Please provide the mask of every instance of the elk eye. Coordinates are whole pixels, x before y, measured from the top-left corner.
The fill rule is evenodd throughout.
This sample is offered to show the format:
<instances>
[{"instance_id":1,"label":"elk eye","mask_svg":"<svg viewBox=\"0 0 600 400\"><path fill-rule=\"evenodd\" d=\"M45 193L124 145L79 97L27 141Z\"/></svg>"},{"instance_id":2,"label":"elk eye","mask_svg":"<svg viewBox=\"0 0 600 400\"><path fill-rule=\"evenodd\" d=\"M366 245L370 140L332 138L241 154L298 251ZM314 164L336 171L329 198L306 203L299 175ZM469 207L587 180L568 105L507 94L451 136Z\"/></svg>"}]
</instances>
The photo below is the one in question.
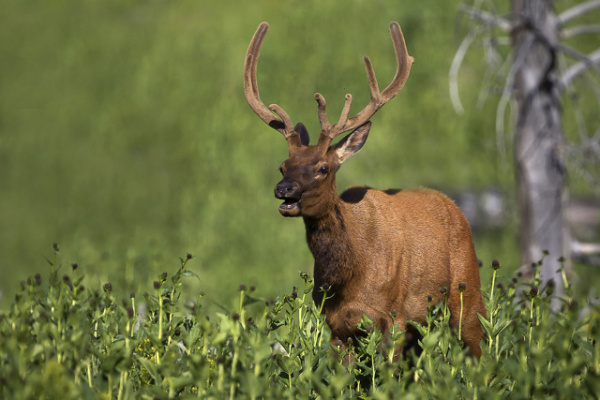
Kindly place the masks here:
<instances>
[{"instance_id":1,"label":"elk eye","mask_svg":"<svg viewBox=\"0 0 600 400\"><path fill-rule=\"evenodd\" d=\"M319 168L318 173L322 175L327 175L329 172L329 167L326 165L324 165Z\"/></svg>"}]
</instances>

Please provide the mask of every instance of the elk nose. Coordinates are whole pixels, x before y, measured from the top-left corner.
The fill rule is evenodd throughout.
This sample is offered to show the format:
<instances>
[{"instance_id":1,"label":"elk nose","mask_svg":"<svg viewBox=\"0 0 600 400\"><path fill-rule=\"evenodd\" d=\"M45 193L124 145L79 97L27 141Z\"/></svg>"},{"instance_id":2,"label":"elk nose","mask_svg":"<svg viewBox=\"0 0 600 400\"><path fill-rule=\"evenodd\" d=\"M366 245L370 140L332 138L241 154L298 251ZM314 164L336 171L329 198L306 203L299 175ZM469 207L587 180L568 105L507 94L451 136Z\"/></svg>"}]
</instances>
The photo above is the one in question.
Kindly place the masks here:
<instances>
[{"instance_id":1,"label":"elk nose","mask_svg":"<svg viewBox=\"0 0 600 400\"><path fill-rule=\"evenodd\" d=\"M275 190L275 198L287 198L293 196L299 189L299 185L291 180L284 178L276 185Z\"/></svg>"}]
</instances>

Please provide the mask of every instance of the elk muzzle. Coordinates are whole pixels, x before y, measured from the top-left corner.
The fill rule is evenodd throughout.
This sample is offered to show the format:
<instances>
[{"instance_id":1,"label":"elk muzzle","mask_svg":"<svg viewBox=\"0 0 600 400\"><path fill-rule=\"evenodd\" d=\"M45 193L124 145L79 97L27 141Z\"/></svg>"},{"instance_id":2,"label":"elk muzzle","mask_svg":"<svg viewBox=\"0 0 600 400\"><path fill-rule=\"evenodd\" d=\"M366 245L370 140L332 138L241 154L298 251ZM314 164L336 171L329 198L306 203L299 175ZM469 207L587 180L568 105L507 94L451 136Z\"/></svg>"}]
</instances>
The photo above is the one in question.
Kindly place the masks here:
<instances>
[{"instance_id":1,"label":"elk muzzle","mask_svg":"<svg viewBox=\"0 0 600 400\"><path fill-rule=\"evenodd\" d=\"M284 200L284 201L279 207L279 211L283 216L290 217L300 216L301 210L301 202L302 192L299 184L288 178L284 177L276 186L274 192L276 198Z\"/></svg>"}]
</instances>

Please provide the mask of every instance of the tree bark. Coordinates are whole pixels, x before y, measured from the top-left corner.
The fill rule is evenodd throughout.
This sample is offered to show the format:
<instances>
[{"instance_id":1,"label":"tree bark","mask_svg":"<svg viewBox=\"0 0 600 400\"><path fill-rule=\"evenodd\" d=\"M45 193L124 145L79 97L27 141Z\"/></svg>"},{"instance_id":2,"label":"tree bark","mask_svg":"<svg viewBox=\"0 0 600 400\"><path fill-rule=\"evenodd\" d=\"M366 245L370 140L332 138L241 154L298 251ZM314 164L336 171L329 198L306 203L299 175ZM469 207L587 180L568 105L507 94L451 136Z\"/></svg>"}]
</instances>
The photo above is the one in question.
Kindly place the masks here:
<instances>
[{"instance_id":1,"label":"tree bark","mask_svg":"<svg viewBox=\"0 0 600 400\"><path fill-rule=\"evenodd\" d=\"M567 199L566 172L562 151L564 141L561 119L560 89L556 55L558 39L558 22L550 0L512 0L512 9L519 22L512 35L514 54L515 98L517 107L515 137L515 152L517 193L519 206L521 256L524 273L531 273L531 265L542 259L545 251L549 252L540 268L540 277L543 284L553 280L555 285L554 293L559 296L564 294L564 285L559 271L561 267L560 257L570 260L569 236L564 217L564 212ZM554 302L555 309L560 303Z\"/></svg>"}]
</instances>

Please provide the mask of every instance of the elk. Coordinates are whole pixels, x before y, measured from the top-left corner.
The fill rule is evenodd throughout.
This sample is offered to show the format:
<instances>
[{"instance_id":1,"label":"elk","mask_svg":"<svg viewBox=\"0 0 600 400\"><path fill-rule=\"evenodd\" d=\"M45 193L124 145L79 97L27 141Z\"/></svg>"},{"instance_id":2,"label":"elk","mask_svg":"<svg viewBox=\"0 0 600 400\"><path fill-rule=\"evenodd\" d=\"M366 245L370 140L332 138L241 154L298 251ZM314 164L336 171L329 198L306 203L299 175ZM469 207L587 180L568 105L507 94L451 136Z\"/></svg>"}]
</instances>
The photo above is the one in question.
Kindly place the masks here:
<instances>
[{"instance_id":1,"label":"elk","mask_svg":"<svg viewBox=\"0 0 600 400\"><path fill-rule=\"evenodd\" d=\"M326 285L330 288L323 309L334 339L346 343L347 339L362 334L357 327L364 313L385 333L393 322L402 330L409 328L406 321L425 323L429 295L438 301L443 299L441 288L446 286L452 327L457 328L459 324L460 303L459 282L467 285L463 293L462 338L470 353L479 358L482 332L476 313L485 315L480 289L479 268L468 223L458 207L448 197L434 190L419 188L407 190L378 190L365 186L352 186L338 196L335 175L343 162L362 148L371 128L370 118L400 91L406 82L414 59L408 55L402 32L398 24L392 21L390 31L396 55L397 67L393 81L381 92L369 57L364 58L370 90L370 102L360 112L349 118L352 96L347 93L339 121L332 125L327 117L325 98L319 93L315 93L321 130L317 145L310 145L308 133L302 122L294 126L288 114L277 103L266 107L260 98L256 75L259 52L268 28L268 23L261 23L251 41L245 57L244 76L245 96L252 110L269 126L280 132L286 138L290 157L281 164L280 171L283 177L274 190L275 197L283 201L278 210L285 217L302 217L306 228L306 240L314 258L314 275L315 289ZM313 301L321 305L323 291L313 290ZM331 143L337 136L349 131L353 131L336 143Z\"/></svg>"}]
</instances>

